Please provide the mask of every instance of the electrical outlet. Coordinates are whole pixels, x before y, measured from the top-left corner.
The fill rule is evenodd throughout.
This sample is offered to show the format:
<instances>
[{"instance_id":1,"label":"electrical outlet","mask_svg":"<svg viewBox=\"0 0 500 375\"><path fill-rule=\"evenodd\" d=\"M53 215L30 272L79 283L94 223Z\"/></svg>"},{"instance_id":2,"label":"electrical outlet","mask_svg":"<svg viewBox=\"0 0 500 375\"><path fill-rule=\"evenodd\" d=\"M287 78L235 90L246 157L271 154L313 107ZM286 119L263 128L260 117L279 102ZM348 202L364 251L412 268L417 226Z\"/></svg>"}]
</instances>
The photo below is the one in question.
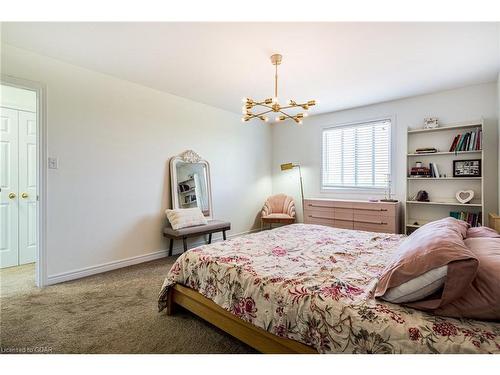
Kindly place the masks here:
<instances>
[{"instance_id":1,"label":"electrical outlet","mask_svg":"<svg viewBox=\"0 0 500 375\"><path fill-rule=\"evenodd\" d=\"M49 157L48 160L48 168L51 169L58 169L58 159L54 157Z\"/></svg>"}]
</instances>

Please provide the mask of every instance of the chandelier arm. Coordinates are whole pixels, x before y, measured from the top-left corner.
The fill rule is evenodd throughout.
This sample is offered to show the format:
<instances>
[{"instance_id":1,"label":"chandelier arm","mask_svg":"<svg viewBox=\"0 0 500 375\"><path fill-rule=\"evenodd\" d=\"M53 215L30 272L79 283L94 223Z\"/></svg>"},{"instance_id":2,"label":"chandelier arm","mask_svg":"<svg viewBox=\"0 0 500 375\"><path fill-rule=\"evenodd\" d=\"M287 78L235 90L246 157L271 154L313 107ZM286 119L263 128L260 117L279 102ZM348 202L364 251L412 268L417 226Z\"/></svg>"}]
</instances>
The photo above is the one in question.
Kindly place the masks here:
<instances>
[{"instance_id":1,"label":"chandelier arm","mask_svg":"<svg viewBox=\"0 0 500 375\"><path fill-rule=\"evenodd\" d=\"M256 107L258 105L268 108L272 110L272 107L263 103L256 103Z\"/></svg>"},{"instance_id":2,"label":"chandelier arm","mask_svg":"<svg viewBox=\"0 0 500 375\"><path fill-rule=\"evenodd\" d=\"M292 116L291 116L288 114L280 110L279 112L281 113L287 117L295 121L295 118Z\"/></svg>"},{"instance_id":3,"label":"chandelier arm","mask_svg":"<svg viewBox=\"0 0 500 375\"><path fill-rule=\"evenodd\" d=\"M258 117L268 113L273 111L271 110L267 110L269 111L264 111L264 112L253 115L254 117Z\"/></svg>"},{"instance_id":4,"label":"chandelier arm","mask_svg":"<svg viewBox=\"0 0 500 375\"><path fill-rule=\"evenodd\" d=\"M288 105L290 106L279 107L282 109L286 109L299 107L301 105Z\"/></svg>"}]
</instances>

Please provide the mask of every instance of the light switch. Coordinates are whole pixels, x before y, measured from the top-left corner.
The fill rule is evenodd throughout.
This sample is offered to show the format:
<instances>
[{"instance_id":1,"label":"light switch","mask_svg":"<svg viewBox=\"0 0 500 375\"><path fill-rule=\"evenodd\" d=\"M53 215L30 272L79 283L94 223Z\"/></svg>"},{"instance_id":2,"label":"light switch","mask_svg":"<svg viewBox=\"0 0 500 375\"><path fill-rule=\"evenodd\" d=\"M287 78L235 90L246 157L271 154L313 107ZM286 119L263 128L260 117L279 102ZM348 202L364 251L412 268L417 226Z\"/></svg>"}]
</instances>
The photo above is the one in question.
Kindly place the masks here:
<instances>
[{"instance_id":1,"label":"light switch","mask_svg":"<svg viewBox=\"0 0 500 375\"><path fill-rule=\"evenodd\" d=\"M51 169L58 169L58 159L54 157L49 157L48 160L48 168Z\"/></svg>"}]
</instances>

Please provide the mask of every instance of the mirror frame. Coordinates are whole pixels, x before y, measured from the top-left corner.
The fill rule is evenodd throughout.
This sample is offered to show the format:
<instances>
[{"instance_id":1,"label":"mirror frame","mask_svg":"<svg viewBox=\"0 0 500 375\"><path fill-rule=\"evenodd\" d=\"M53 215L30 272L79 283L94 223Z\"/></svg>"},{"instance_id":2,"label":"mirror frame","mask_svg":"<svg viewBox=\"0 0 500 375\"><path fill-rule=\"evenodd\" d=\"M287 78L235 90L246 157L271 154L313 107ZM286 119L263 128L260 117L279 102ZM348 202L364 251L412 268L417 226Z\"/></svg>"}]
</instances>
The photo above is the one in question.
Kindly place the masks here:
<instances>
[{"instance_id":1,"label":"mirror frame","mask_svg":"<svg viewBox=\"0 0 500 375\"><path fill-rule=\"evenodd\" d=\"M177 184L178 183L176 169L177 163L180 162L196 164L198 163L206 165L207 175L207 190L209 211L209 215L205 217L210 221L213 217L213 207L212 202L211 183L211 179L210 166L207 160L201 158L197 153L192 150L187 150L182 153L171 158L170 161L170 171L171 187L172 209L178 209L180 208Z\"/></svg>"}]
</instances>

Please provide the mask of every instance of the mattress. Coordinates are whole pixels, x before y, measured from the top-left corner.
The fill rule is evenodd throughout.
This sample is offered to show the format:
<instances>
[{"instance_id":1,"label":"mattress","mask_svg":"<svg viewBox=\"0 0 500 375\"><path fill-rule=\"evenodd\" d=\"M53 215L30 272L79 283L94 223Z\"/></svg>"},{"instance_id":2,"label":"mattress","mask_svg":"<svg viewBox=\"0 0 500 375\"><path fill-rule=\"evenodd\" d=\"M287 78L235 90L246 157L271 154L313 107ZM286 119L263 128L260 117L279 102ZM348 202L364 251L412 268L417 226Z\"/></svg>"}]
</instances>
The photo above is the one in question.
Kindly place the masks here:
<instances>
[{"instance_id":1,"label":"mattress","mask_svg":"<svg viewBox=\"0 0 500 375\"><path fill-rule=\"evenodd\" d=\"M320 353L500 353L500 323L442 317L376 299L372 296L379 276L393 253L405 237L401 235L367 232L332 228L318 225L294 224L192 249L181 255L170 269L162 287L159 298L160 311L165 307L168 290L177 283L194 289L237 317L278 336L298 341L313 347Z\"/></svg>"}]
</instances>

